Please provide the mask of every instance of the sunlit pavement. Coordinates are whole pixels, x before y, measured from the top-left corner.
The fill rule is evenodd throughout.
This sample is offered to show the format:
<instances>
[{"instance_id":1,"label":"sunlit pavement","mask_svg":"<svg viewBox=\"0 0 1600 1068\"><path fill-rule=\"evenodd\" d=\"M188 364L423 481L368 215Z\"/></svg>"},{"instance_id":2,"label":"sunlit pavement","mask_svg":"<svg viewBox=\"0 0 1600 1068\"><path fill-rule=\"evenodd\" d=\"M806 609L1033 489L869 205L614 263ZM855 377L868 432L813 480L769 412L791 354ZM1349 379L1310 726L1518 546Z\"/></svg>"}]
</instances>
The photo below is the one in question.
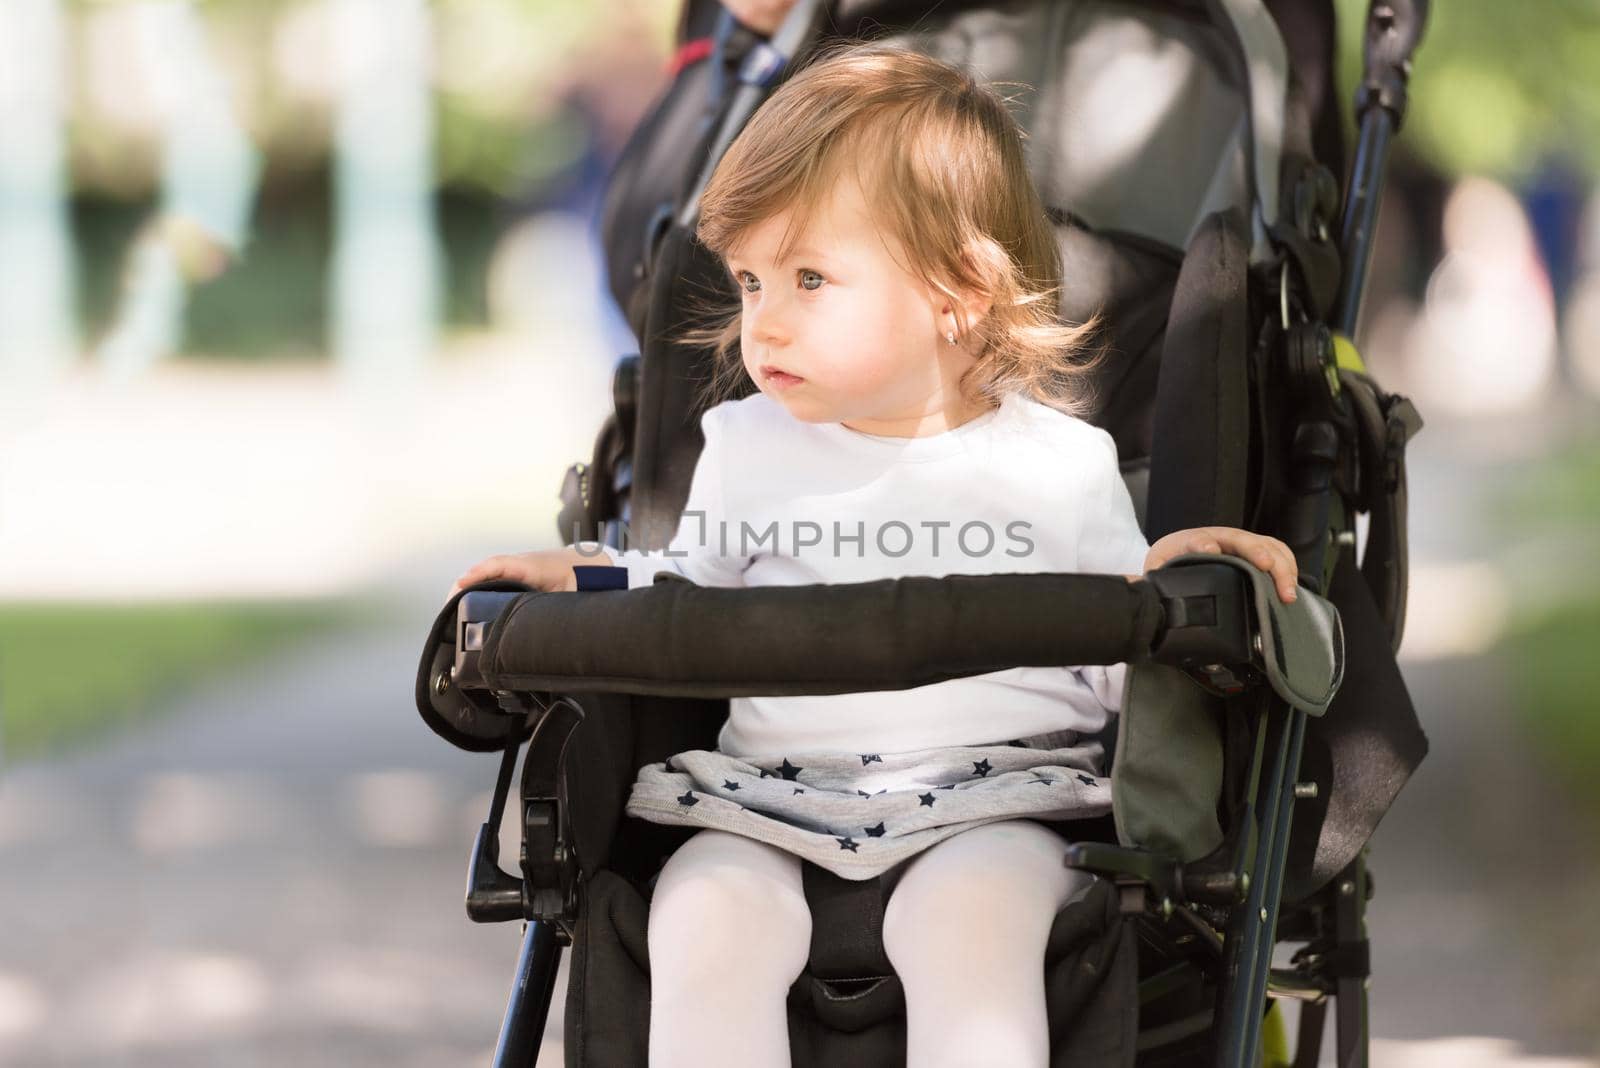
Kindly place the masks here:
<instances>
[{"instance_id":1,"label":"sunlit pavement","mask_svg":"<svg viewBox=\"0 0 1600 1068\"><path fill-rule=\"evenodd\" d=\"M397 606L382 624L295 650L235 678L208 683L153 727L68 758L8 768L0 789L0 1063L24 1065L481 1065L489 1060L519 946L516 925L473 926L461 908L467 850L488 803L496 761L458 752L426 732L411 707L412 671L431 610L461 564L507 544L490 539L439 546L391 571L385 585ZM1468 430L1436 426L1416 442L1413 476L1418 585L1412 620L1441 620L1420 653L1410 647L1403 667L1432 738L1433 753L1381 829L1371 853L1379 891L1371 912L1375 973L1371 1002L1375 1065L1501 1065L1570 1068L1594 1050L1596 889L1595 852L1533 769L1514 724L1516 706L1494 664L1474 656L1504 622L1500 596L1480 587L1512 581L1500 546L1473 511L1506 461L1470 445ZM550 1022L548 1064L559 1063L559 1010Z\"/></svg>"}]
</instances>

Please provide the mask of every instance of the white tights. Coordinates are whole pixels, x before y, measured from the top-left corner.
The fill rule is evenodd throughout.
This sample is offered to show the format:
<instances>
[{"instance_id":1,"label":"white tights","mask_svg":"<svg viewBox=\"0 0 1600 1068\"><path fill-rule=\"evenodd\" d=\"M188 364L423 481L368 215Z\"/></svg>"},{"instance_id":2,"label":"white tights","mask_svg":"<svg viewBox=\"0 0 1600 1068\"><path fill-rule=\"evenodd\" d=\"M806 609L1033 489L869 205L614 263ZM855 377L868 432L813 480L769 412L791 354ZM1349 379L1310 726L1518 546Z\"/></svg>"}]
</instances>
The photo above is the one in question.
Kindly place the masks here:
<instances>
[{"instance_id":1,"label":"white tights","mask_svg":"<svg viewBox=\"0 0 1600 1068\"><path fill-rule=\"evenodd\" d=\"M936 844L891 872L883 935L886 953L904 987L907 1009L907 1063L922 1068L999 1066L1044 1068L1048 1063L1048 1026L1043 981L1045 943L1057 911L1089 886L1089 877L1064 866L1064 843L1055 833L1032 821L1012 820L971 829ZM790 1063L785 997L808 959L812 926L798 858L763 843L722 831L702 830L670 857L659 878L649 913L648 939L652 978L650 1068L700 1068L720 1064L786 1068Z\"/></svg>"}]
</instances>

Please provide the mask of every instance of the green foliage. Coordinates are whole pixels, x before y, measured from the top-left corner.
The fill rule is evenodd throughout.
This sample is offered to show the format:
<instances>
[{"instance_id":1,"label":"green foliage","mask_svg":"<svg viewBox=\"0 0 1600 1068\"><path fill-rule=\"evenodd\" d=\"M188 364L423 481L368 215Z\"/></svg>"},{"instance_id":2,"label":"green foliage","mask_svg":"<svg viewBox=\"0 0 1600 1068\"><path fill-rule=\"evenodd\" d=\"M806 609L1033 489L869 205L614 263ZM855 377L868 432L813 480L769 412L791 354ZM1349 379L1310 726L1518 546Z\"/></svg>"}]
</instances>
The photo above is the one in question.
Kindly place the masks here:
<instances>
[{"instance_id":1,"label":"green foliage","mask_svg":"<svg viewBox=\"0 0 1600 1068\"><path fill-rule=\"evenodd\" d=\"M193 287L186 311L185 353L196 356L234 360L326 359L333 218L327 172L318 169L292 184L267 189L256 206L243 255L218 278ZM442 259L445 328L479 328L487 322L486 278L488 262L504 220L505 202L471 185L438 190L434 202ZM82 195L72 203L72 223L79 256L79 321L91 341L104 335L123 296L122 279L139 230L158 211L154 200L126 202Z\"/></svg>"},{"instance_id":2,"label":"green foliage","mask_svg":"<svg viewBox=\"0 0 1600 1068\"><path fill-rule=\"evenodd\" d=\"M1600 7L1591 0L1527 0L1518 4L1494 0L1434 0L1424 38L1413 60L1410 107L1403 133L1415 151L1446 174L1480 173L1513 182L1528 175L1548 155L1562 155L1594 174L1600 171L1600 78ZM1342 94L1346 109L1360 79L1367 0L1335 0L1340 19Z\"/></svg>"},{"instance_id":3,"label":"green foliage","mask_svg":"<svg viewBox=\"0 0 1600 1068\"><path fill-rule=\"evenodd\" d=\"M447 270L444 319L446 327L480 327L488 324L487 278L491 255L504 224L504 203L475 190L446 189L440 191L436 199L437 222Z\"/></svg>"},{"instance_id":4,"label":"green foliage","mask_svg":"<svg viewBox=\"0 0 1600 1068\"><path fill-rule=\"evenodd\" d=\"M1561 555L1566 580L1558 593L1521 608L1497 650L1509 671L1523 721L1554 771L1571 787L1574 796L1587 800L1595 817L1600 819L1600 783L1593 774L1600 762L1600 602L1600 583L1595 582L1597 548L1593 532L1600 530L1600 438L1589 437L1517 480L1491 513L1491 523L1508 532L1566 535L1572 550Z\"/></svg>"},{"instance_id":5,"label":"green foliage","mask_svg":"<svg viewBox=\"0 0 1600 1068\"><path fill-rule=\"evenodd\" d=\"M277 649L357 617L354 606L337 603L193 604L12 604L0 604L0 743L9 758L24 757L99 738L143 720L196 681L225 674Z\"/></svg>"},{"instance_id":6,"label":"green foliage","mask_svg":"<svg viewBox=\"0 0 1600 1068\"><path fill-rule=\"evenodd\" d=\"M127 256L140 227L154 210L153 201L129 202L100 197L80 196L71 201L69 209L74 244L78 258L78 315L86 338L97 338L108 326L121 294L122 278Z\"/></svg>"},{"instance_id":7,"label":"green foliage","mask_svg":"<svg viewBox=\"0 0 1600 1068\"><path fill-rule=\"evenodd\" d=\"M1519 477L1494 509L1494 517L1508 533L1515 527L1525 528L1530 524L1542 526L1564 526L1592 531L1600 529L1600 438L1591 437L1579 441L1555 457Z\"/></svg>"},{"instance_id":8,"label":"green foliage","mask_svg":"<svg viewBox=\"0 0 1600 1068\"><path fill-rule=\"evenodd\" d=\"M1600 601L1590 600L1562 606L1513 630L1500 648L1512 673L1513 686L1531 732L1553 769L1600 817L1600 789L1593 772L1600 763L1600 658L1594 654L1600 646Z\"/></svg>"},{"instance_id":9,"label":"green foliage","mask_svg":"<svg viewBox=\"0 0 1600 1068\"><path fill-rule=\"evenodd\" d=\"M514 199L535 188L581 156L586 135L576 117L562 111L538 122L515 122L474 109L470 102L453 94L440 93L437 108L436 177L439 184L470 187L506 199Z\"/></svg>"},{"instance_id":10,"label":"green foliage","mask_svg":"<svg viewBox=\"0 0 1600 1068\"><path fill-rule=\"evenodd\" d=\"M325 174L292 187L276 190L258 200L247 242L238 261L217 278L192 288L186 314L185 352L248 359L278 359L290 354L318 360L324 354L327 325L329 272L331 268L332 226L331 198Z\"/></svg>"}]
</instances>

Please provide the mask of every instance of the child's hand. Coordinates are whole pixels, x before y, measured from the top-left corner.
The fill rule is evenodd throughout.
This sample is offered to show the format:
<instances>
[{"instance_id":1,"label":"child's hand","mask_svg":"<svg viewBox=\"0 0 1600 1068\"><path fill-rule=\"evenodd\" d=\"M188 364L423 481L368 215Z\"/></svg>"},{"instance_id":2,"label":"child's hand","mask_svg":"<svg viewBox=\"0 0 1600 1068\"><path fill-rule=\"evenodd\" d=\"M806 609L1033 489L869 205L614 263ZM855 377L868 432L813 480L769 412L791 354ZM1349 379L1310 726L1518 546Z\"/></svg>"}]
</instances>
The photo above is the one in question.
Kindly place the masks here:
<instances>
[{"instance_id":1,"label":"child's hand","mask_svg":"<svg viewBox=\"0 0 1600 1068\"><path fill-rule=\"evenodd\" d=\"M770 35L777 29L796 0L723 0L722 5L743 25L761 34Z\"/></svg>"},{"instance_id":2,"label":"child's hand","mask_svg":"<svg viewBox=\"0 0 1600 1068\"><path fill-rule=\"evenodd\" d=\"M447 600L467 586L498 579L520 582L545 592L576 591L576 576L572 569L575 565L611 563L604 555L585 555L569 547L557 550L496 555L487 558L472 566L457 579L447 595Z\"/></svg>"},{"instance_id":3,"label":"child's hand","mask_svg":"<svg viewBox=\"0 0 1600 1068\"><path fill-rule=\"evenodd\" d=\"M1229 527L1206 527L1174 532L1159 539L1149 550L1143 567L1146 573L1162 566L1175 557L1188 553L1223 553L1240 557L1272 575L1280 598L1286 604L1296 599L1298 569L1296 559L1287 545L1275 538Z\"/></svg>"}]
</instances>

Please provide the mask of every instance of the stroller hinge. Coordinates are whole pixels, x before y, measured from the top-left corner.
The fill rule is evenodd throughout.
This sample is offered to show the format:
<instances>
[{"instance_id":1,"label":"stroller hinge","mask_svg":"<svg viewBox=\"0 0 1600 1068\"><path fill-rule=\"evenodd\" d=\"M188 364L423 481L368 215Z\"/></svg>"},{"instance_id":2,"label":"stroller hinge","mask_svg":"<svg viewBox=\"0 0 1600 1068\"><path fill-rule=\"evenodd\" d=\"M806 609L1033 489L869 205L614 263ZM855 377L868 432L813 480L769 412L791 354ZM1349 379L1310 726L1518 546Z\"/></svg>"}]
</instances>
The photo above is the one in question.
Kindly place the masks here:
<instances>
[{"instance_id":1,"label":"stroller hinge","mask_svg":"<svg viewBox=\"0 0 1600 1068\"><path fill-rule=\"evenodd\" d=\"M1329 942L1308 944L1295 954L1294 963L1309 974L1328 981L1329 985L1336 979L1364 979L1371 975L1370 943L1363 939L1358 941L1333 943Z\"/></svg>"},{"instance_id":2,"label":"stroller hinge","mask_svg":"<svg viewBox=\"0 0 1600 1068\"><path fill-rule=\"evenodd\" d=\"M576 858L560 835L559 806L556 798L529 798L524 801L523 869L527 894L526 918L550 923L558 929L565 943L570 943L570 933L577 916L577 895L578 875Z\"/></svg>"},{"instance_id":3,"label":"stroller hinge","mask_svg":"<svg viewBox=\"0 0 1600 1068\"><path fill-rule=\"evenodd\" d=\"M479 923L503 922L524 918L523 883L499 868L497 827L489 822L480 827L469 866L466 910L470 919Z\"/></svg>"},{"instance_id":4,"label":"stroller hinge","mask_svg":"<svg viewBox=\"0 0 1600 1068\"><path fill-rule=\"evenodd\" d=\"M1096 842L1078 842L1068 847L1065 863L1069 867L1109 878L1127 891L1146 886L1163 914L1170 915L1174 907L1184 901L1181 864L1168 858L1145 851ZM1143 893L1123 892L1123 913L1142 911Z\"/></svg>"},{"instance_id":5,"label":"stroller hinge","mask_svg":"<svg viewBox=\"0 0 1600 1068\"><path fill-rule=\"evenodd\" d=\"M1123 913L1142 912L1147 891L1159 915L1169 918L1178 907L1189 903L1228 906L1243 899L1243 883L1235 871L1187 872L1183 863L1146 851L1096 842L1079 842L1068 847L1066 866L1110 878L1123 889Z\"/></svg>"}]
</instances>

